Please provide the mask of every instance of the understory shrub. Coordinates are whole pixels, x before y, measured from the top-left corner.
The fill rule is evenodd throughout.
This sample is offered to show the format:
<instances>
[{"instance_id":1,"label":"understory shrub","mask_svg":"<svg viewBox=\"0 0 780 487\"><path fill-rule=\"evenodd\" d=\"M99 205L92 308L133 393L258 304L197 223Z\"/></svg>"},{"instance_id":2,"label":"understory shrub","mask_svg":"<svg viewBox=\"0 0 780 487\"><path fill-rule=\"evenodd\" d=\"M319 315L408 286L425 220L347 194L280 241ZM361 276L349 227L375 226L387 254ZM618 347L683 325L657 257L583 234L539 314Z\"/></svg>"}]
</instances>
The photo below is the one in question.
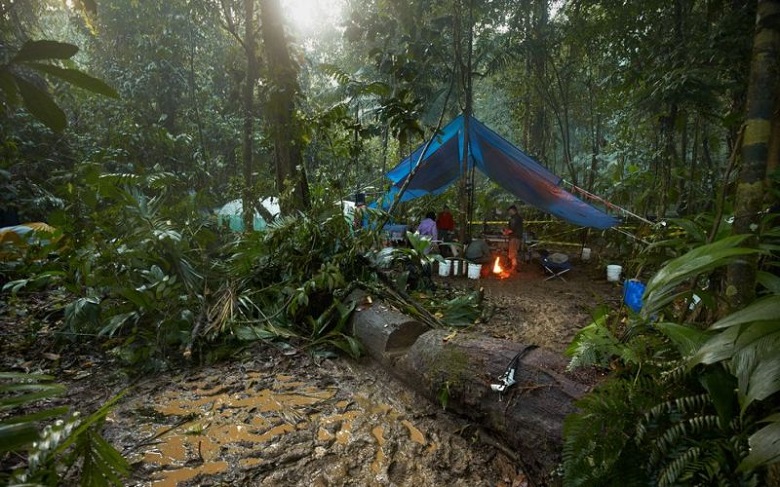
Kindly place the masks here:
<instances>
[{"instance_id":1,"label":"understory shrub","mask_svg":"<svg viewBox=\"0 0 780 487\"><path fill-rule=\"evenodd\" d=\"M761 231L759 248L742 247L747 237L722 235L712 243L696 246L665 264L647 283L641 312L600 310L594 321L577 335L568 351L572 358L571 366L610 367L612 375L577 403L581 411L568 417L564 426L563 472L566 486L653 485L724 485L763 486L768 466L780 460L780 363L777 352L780 348L780 280L772 253L776 252L780 232L771 214ZM758 300L717 320L714 310L725 309L724 296L718 284L727 265L751 255L760 254Z\"/></svg>"},{"instance_id":2,"label":"understory shrub","mask_svg":"<svg viewBox=\"0 0 780 487\"><path fill-rule=\"evenodd\" d=\"M127 364L137 365L139 370L160 369L183 359L212 360L229 355L253 340L281 341L321 353L343 352L354 356L360 353L359 345L345 331L353 307L347 297L358 288L381 294L383 288L403 289L429 286L432 257L424 254L428 242L411 236L414 246L378 252L380 232L355 228L338 204L321 199L310 212L280 217L269 223L265 231L237 234L219 226L206 201L189 192L174 174L160 172L144 175L103 173L98 165L85 164L61 183L69 196L67 208L50 219L62 235L49 258L28 262L12 271L4 290L13 293L38 289L63 289L57 305L63 321L59 336L107 349ZM456 300L446 307L458 308L457 317L439 305L439 315L453 317L461 327L466 317L479 315ZM384 292L386 298L412 299L403 292Z\"/></svg>"}]
</instances>

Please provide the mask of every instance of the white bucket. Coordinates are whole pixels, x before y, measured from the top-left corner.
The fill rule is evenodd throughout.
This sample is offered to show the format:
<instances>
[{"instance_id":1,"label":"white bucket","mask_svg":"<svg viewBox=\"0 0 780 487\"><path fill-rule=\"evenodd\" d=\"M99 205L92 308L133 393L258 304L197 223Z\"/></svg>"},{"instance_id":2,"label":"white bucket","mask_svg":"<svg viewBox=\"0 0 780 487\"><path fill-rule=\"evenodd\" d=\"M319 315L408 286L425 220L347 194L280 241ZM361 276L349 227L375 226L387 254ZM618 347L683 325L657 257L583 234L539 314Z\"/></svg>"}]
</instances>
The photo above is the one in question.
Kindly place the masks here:
<instances>
[{"instance_id":1,"label":"white bucket","mask_svg":"<svg viewBox=\"0 0 780 487\"><path fill-rule=\"evenodd\" d=\"M587 261L590 259L591 253L591 249L586 247L582 249L581 258L583 261Z\"/></svg>"},{"instance_id":2,"label":"white bucket","mask_svg":"<svg viewBox=\"0 0 780 487\"><path fill-rule=\"evenodd\" d=\"M481 271L482 265L480 264L476 264L470 263L468 266L468 278L473 279L479 279Z\"/></svg>"},{"instance_id":3,"label":"white bucket","mask_svg":"<svg viewBox=\"0 0 780 487\"><path fill-rule=\"evenodd\" d=\"M618 265L607 265L607 282L620 282L620 276L622 272L622 266Z\"/></svg>"},{"instance_id":4,"label":"white bucket","mask_svg":"<svg viewBox=\"0 0 780 487\"><path fill-rule=\"evenodd\" d=\"M438 270L439 276L443 277L447 277L450 275L451 265L451 261L446 261L444 262L439 262Z\"/></svg>"}]
</instances>

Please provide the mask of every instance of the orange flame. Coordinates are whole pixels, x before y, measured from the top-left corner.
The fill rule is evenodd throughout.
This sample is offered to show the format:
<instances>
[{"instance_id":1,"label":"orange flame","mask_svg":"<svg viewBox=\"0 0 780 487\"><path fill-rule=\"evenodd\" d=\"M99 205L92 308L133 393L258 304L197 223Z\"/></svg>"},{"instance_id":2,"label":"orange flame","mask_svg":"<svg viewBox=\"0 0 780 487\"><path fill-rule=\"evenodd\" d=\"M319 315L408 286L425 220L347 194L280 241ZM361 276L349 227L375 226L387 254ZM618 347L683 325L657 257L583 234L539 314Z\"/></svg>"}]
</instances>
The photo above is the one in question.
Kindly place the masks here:
<instances>
[{"instance_id":1,"label":"orange flame","mask_svg":"<svg viewBox=\"0 0 780 487\"><path fill-rule=\"evenodd\" d=\"M510 273L508 271L504 270L499 261L499 257L496 257L493 267L493 273L499 277L500 279L504 279L509 277Z\"/></svg>"},{"instance_id":2,"label":"orange flame","mask_svg":"<svg viewBox=\"0 0 780 487\"><path fill-rule=\"evenodd\" d=\"M495 262L493 268L493 273L497 274L501 274L503 271L503 269L500 265L499 261L499 257L496 257Z\"/></svg>"}]
</instances>

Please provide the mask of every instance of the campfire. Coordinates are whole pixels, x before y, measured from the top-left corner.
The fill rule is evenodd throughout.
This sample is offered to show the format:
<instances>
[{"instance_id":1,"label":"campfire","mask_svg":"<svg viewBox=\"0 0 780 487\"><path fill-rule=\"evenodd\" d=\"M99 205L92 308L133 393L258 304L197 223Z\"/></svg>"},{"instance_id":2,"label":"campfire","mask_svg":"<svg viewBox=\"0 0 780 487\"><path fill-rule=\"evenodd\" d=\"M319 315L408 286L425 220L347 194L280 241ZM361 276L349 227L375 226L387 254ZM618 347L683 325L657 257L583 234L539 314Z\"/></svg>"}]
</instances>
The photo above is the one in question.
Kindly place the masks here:
<instances>
[{"instance_id":1,"label":"campfire","mask_svg":"<svg viewBox=\"0 0 780 487\"><path fill-rule=\"evenodd\" d=\"M504 269L500 264L500 258L496 256L493 268L493 274L500 279L507 279L510 275L509 271Z\"/></svg>"}]
</instances>

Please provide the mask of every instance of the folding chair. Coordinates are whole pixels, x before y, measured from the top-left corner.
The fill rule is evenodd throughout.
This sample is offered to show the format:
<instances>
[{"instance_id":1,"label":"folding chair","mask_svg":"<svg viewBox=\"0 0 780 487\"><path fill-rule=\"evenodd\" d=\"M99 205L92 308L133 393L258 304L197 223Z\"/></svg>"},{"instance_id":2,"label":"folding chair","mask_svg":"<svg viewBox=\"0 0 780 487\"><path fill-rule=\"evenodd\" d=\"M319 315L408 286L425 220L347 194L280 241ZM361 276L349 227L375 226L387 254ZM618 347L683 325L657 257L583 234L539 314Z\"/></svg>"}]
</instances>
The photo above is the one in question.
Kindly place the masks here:
<instances>
[{"instance_id":1,"label":"folding chair","mask_svg":"<svg viewBox=\"0 0 780 487\"><path fill-rule=\"evenodd\" d=\"M571 270L573 267L566 254L557 253L549 254L543 251L540 262L546 273L551 274L543 280L545 281L556 278L566 281L563 275Z\"/></svg>"}]
</instances>

